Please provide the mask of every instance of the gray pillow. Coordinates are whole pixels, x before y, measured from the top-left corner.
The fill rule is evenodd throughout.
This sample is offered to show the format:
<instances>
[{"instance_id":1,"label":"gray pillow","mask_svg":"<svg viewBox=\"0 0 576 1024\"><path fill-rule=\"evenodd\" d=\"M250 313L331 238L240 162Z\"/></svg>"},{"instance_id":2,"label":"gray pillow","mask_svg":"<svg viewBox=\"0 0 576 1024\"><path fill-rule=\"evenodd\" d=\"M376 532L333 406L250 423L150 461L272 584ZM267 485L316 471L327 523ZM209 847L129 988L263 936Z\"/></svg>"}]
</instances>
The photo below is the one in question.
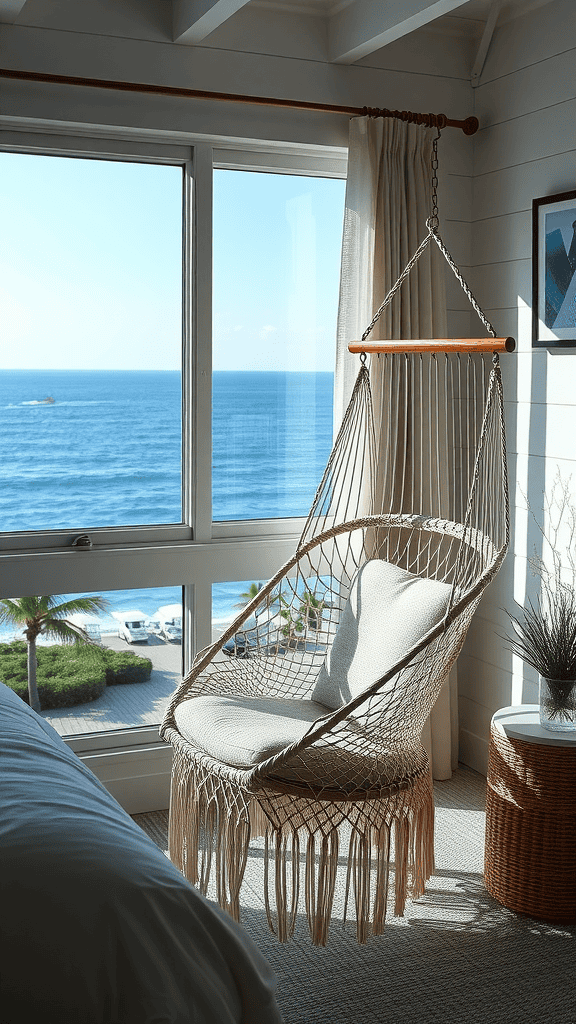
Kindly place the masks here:
<instances>
[{"instance_id":1,"label":"gray pillow","mask_svg":"<svg viewBox=\"0 0 576 1024\"><path fill-rule=\"evenodd\" d=\"M379 678L410 652L426 633L442 619L447 609L451 588L449 584L419 577L391 563L381 560L373 560L366 563L356 575L331 648L321 669L312 695L314 700L334 710L351 700Z\"/></svg>"}]
</instances>

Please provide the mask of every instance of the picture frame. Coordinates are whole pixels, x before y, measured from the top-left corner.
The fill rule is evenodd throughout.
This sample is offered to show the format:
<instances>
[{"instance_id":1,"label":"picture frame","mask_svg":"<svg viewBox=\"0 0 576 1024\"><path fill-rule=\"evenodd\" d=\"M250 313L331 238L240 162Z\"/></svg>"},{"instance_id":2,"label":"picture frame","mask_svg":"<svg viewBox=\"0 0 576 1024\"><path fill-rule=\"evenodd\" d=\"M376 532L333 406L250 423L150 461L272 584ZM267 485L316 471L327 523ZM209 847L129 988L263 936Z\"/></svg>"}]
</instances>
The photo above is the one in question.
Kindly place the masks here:
<instances>
[{"instance_id":1,"label":"picture frame","mask_svg":"<svg viewBox=\"0 0 576 1024\"><path fill-rule=\"evenodd\" d=\"M532 205L533 246L532 251L532 342L534 347L563 347L576 346L576 189L562 193L534 199Z\"/></svg>"}]
</instances>

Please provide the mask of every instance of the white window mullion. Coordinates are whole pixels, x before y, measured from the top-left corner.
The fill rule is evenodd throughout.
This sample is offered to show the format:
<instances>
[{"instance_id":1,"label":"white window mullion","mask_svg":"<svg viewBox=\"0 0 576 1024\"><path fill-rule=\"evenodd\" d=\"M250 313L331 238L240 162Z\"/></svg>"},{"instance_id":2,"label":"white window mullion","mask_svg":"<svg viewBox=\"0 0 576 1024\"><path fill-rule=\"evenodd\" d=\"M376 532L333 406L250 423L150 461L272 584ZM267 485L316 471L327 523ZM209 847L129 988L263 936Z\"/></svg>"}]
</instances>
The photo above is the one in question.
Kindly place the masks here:
<instances>
[{"instance_id":1,"label":"white window mullion","mask_svg":"<svg viewBox=\"0 0 576 1024\"><path fill-rule=\"evenodd\" d=\"M186 614L185 622L188 628L184 632L184 644L183 655L184 673L190 670L194 656L212 643L212 617L211 613L212 597L212 584L208 574L196 575L194 586L184 587Z\"/></svg>"},{"instance_id":2,"label":"white window mullion","mask_svg":"<svg viewBox=\"0 0 576 1024\"><path fill-rule=\"evenodd\" d=\"M191 322L193 336L190 348L191 362L193 406L194 412L190 419L191 434L187 442L193 449L191 464L193 488L193 535L196 542L209 542L212 534L212 185L213 151L211 145L198 145L194 151L192 221L193 252L191 299L193 307Z\"/></svg>"},{"instance_id":3,"label":"white window mullion","mask_svg":"<svg viewBox=\"0 0 576 1024\"><path fill-rule=\"evenodd\" d=\"M212 532L212 210L212 177L213 155L211 146L200 144L194 148L193 160L185 166L184 182L183 327L183 519L192 527L194 543L209 543ZM183 590L183 612L184 628L183 665L185 672L190 668L195 652L211 643L211 580L195 576L187 580Z\"/></svg>"},{"instance_id":4,"label":"white window mullion","mask_svg":"<svg viewBox=\"0 0 576 1024\"><path fill-rule=\"evenodd\" d=\"M196 369L194 317L195 308L194 283L194 271L195 249L193 234L194 194L193 162L191 158L184 166L182 210L182 243L183 247L182 260L182 513L184 523L193 529L196 509L194 500L195 488L194 470L195 462L194 431L195 427L195 391Z\"/></svg>"}]
</instances>

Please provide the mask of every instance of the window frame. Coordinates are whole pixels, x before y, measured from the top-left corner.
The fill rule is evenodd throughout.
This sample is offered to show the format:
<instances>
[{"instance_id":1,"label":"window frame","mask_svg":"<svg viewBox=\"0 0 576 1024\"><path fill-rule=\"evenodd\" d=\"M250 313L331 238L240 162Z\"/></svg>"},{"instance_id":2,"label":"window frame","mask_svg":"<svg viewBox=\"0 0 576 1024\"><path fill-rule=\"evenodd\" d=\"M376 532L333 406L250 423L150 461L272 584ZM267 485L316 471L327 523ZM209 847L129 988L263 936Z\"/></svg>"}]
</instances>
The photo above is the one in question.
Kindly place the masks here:
<instances>
[{"instance_id":1,"label":"window frame","mask_svg":"<svg viewBox=\"0 0 576 1024\"><path fill-rule=\"evenodd\" d=\"M170 164L183 166L182 455L183 523L173 525L41 531L0 534L0 576L2 591L7 594L78 593L166 586L183 586L183 672L189 671L194 653L211 643L211 590L214 583L268 578L291 556L304 524L304 518L212 522L211 434L212 376L212 192L213 170L223 168L345 179L347 154L343 149L198 136L139 129L131 131L86 126L28 125L19 130L9 129L0 133L0 151L60 156ZM154 728L137 727L65 737L70 746L91 757L163 745ZM73 539L87 531L94 545L89 550L72 547Z\"/></svg>"}]
</instances>

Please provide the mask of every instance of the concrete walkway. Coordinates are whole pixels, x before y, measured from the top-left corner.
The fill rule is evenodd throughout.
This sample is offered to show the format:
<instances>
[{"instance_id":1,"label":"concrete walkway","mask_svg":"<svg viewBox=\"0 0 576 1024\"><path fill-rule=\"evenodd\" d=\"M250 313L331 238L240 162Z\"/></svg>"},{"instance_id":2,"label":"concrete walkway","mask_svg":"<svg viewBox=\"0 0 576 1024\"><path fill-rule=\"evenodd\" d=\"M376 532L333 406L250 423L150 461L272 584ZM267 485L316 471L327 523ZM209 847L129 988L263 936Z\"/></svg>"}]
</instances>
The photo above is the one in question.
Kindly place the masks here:
<instances>
[{"instance_id":1,"label":"concrete walkway","mask_svg":"<svg viewBox=\"0 0 576 1024\"><path fill-rule=\"evenodd\" d=\"M113 635L103 635L102 640L103 646L116 651L128 651L151 659L153 667L150 680L140 683L108 686L103 694L94 701L68 708L60 708L41 712L41 716L49 722L60 735L74 735L148 725L159 725L170 697L181 681L181 665L182 649L179 644L169 644L158 638L152 636L147 644L130 645Z\"/></svg>"}]
</instances>

